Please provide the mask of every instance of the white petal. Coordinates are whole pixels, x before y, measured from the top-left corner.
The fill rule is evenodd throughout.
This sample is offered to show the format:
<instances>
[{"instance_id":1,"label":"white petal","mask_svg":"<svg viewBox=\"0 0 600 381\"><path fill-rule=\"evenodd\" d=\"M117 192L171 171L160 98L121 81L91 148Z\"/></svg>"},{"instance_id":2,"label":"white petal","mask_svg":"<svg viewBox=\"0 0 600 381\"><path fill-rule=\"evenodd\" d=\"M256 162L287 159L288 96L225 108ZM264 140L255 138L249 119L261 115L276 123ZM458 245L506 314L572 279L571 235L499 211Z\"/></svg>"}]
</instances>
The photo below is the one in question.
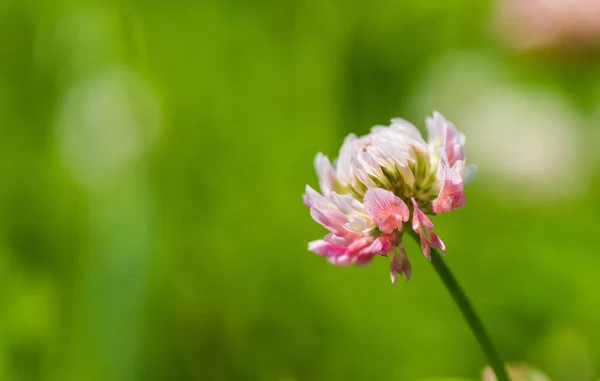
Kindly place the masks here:
<instances>
[{"instance_id":1,"label":"white petal","mask_svg":"<svg viewBox=\"0 0 600 381\"><path fill-rule=\"evenodd\" d=\"M337 194L336 192L332 192L331 196L331 200L336 207L343 213L348 216L351 216L357 214L364 216L366 214L364 206L361 202L350 196Z\"/></svg>"},{"instance_id":2,"label":"white petal","mask_svg":"<svg viewBox=\"0 0 600 381\"><path fill-rule=\"evenodd\" d=\"M319 152L316 156L314 162L314 166L318 176L319 180L320 188L323 195L328 196L331 192L332 188L336 181L335 173L332 165L328 157Z\"/></svg>"}]
</instances>

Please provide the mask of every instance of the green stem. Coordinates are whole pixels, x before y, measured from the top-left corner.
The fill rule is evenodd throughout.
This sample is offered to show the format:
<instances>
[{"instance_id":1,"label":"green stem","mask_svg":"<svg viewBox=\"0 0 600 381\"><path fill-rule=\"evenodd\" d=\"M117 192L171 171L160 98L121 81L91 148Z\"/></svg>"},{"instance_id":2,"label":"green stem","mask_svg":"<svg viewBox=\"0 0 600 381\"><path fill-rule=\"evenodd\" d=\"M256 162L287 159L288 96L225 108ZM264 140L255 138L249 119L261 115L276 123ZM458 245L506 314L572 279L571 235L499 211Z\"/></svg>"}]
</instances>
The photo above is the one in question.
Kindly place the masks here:
<instances>
[{"instance_id":1,"label":"green stem","mask_svg":"<svg viewBox=\"0 0 600 381\"><path fill-rule=\"evenodd\" d=\"M480 319L476 313L469 300L440 254L435 250L431 248L431 262L460 310L477 340L487 359L490 366L496 375L497 381L510 381L505 365L498 353L484 327Z\"/></svg>"}]
</instances>

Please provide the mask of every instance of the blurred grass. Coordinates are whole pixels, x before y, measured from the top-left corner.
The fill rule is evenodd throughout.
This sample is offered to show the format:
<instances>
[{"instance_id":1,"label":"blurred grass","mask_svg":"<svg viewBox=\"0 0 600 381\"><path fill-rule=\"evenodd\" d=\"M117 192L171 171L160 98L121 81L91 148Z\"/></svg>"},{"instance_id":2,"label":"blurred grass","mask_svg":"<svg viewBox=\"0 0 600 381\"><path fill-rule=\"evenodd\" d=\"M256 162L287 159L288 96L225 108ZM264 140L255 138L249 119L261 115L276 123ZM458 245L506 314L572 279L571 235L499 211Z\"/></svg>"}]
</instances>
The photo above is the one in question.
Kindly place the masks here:
<instances>
[{"instance_id":1,"label":"blurred grass","mask_svg":"<svg viewBox=\"0 0 600 381\"><path fill-rule=\"evenodd\" d=\"M409 284L390 287L386 260L377 261L367 268L336 268L306 251L306 242L324 234L311 220L300 199L305 183L316 184L311 161L318 150L333 157L348 132L365 133L370 126L400 115L421 127L424 116L413 104L431 66L448 51L470 51L490 57L526 86L549 86L586 117L597 113L598 64L593 56L566 63L563 57L517 56L505 50L490 33L491 4L468 0L403 2L240 1L58 2L3 0L0 9L0 380L415 380L428 377L476 377L485 363L474 341L435 274L413 243L407 243L415 274ZM435 219L436 230L448 245L448 261L475 303L502 353L509 359L532 362L558 381L589 380L598 376L600 306L597 301L599 259L594 248L599 213L597 167L591 163L584 192L565 200L529 204L490 192L499 185L486 173L467 189L468 207ZM123 77L157 99L159 131L156 139L145 139L146 103L129 116L93 100L102 98L96 87L117 67L133 74ZM91 109L68 109L69 93L81 87L90 90ZM106 130L83 116L106 113ZM595 124L589 122L581 133L596 143ZM144 102L135 89L122 102ZM76 121L64 130L61 114ZM439 109L450 116L469 110Z\"/></svg>"}]
</instances>

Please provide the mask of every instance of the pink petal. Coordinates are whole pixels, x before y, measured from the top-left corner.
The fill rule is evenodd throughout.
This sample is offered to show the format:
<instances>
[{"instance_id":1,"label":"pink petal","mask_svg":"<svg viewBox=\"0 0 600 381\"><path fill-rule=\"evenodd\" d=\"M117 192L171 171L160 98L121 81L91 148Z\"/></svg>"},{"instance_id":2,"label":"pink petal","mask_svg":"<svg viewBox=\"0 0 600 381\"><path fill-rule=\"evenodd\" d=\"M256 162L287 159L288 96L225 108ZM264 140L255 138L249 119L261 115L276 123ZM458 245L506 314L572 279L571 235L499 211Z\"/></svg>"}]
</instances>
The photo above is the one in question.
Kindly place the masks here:
<instances>
[{"instance_id":1,"label":"pink petal","mask_svg":"<svg viewBox=\"0 0 600 381\"><path fill-rule=\"evenodd\" d=\"M425 214L420 210L416 201L413 196L411 199L414 208L413 213L412 227L414 231L418 232L422 227L429 230L434 227L433 223L429 220Z\"/></svg>"},{"instance_id":2,"label":"pink petal","mask_svg":"<svg viewBox=\"0 0 600 381\"><path fill-rule=\"evenodd\" d=\"M369 264L375 256L376 254L365 252L360 252L362 253L357 253L357 254L354 258L353 263L359 266L364 266Z\"/></svg>"},{"instance_id":3,"label":"pink petal","mask_svg":"<svg viewBox=\"0 0 600 381\"><path fill-rule=\"evenodd\" d=\"M343 256L337 259L339 261L343 261L342 265L353 263L362 266L368 264L376 254L371 251L371 247L374 243L373 237L369 236L363 236L353 241L347 248L346 255ZM376 248L380 249L380 244L375 244Z\"/></svg>"},{"instance_id":4,"label":"pink petal","mask_svg":"<svg viewBox=\"0 0 600 381\"><path fill-rule=\"evenodd\" d=\"M458 161L464 161L465 159L464 146L460 144L454 144L453 146L449 147L446 148L446 152L448 157L449 162L452 165Z\"/></svg>"},{"instance_id":5,"label":"pink petal","mask_svg":"<svg viewBox=\"0 0 600 381\"><path fill-rule=\"evenodd\" d=\"M445 153L448 159L449 166L453 166L456 161L461 160L465 160L464 148L465 140L465 135L458 131L452 123L447 120L438 112L434 110L433 118L427 117L426 122L428 134L428 141L435 147L443 147Z\"/></svg>"},{"instance_id":6,"label":"pink petal","mask_svg":"<svg viewBox=\"0 0 600 381\"><path fill-rule=\"evenodd\" d=\"M375 255L382 255L386 256L388 252L392 249L392 246L395 241L395 236L391 235L383 235L378 237L374 240L370 237L371 242L369 246L366 246L359 250L355 254L355 263L359 265L364 265L369 263Z\"/></svg>"},{"instance_id":7,"label":"pink petal","mask_svg":"<svg viewBox=\"0 0 600 381\"><path fill-rule=\"evenodd\" d=\"M421 248L425 257L430 260L431 259L430 252L431 247L440 249L441 251L445 253L445 246L436 234L432 232L433 224L422 211L418 208L418 205L414 198L412 198L413 208L414 206L412 227L415 232L419 234L420 240Z\"/></svg>"},{"instance_id":8,"label":"pink petal","mask_svg":"<svg viewBox=\"0 0 600 381\"><path fill-rule=\"evenodd\" d=\"M334 257L332 258L338 257L346 253L347 249L346 247L339 245L332 244L323 240L319 240L315 241L309 242L308 246L308 250L313 252L319 255L327 257Z\"/></svg>"},{"instance_id":9,"label":"pink petal","mask_svg":"<svg viewBox=\"0 0 600 381\"><path fill-rule=\"evenodd\" d=\"M310 214L313 219L327 229L333 232L343 229L343 225L347 222L347 218L340 212L335 210L321 210L313 206L310 210Z\"/></svg>"},{"instance_id":10,"label":"pink petal","mask_svg":"<svg viewBox=\"0 0 600 381\"><path fill-rule=\"evenodd\" d=\"M338 208L328 199L323 196L307 185L304 197L303 198L306 205L310 207L310 213L312 218L330 231L336 231L341 230L344 224L348 222L348 221L344 214L338 210Z\"/></svg>"},{"instance_id":11,"label":"pink petal","mask_svg":"<svg viewBox=\"0 0 600 381\"><path fill-rule=\"evenodd\" d=\"M331 233L326 235L324 239L310 242L308 246L309 250L317 254L328 258L329 262L336 265L347 266L351 264L364 265L368 264L375 255L385 255L391 248L395 240L395 235L375 237L347 232L345 233Z\"/></svg>"},{"instance_id":12,"label":"pink petal","mask_svg":"<svg viewBox=\"0 0 600 381\"><path fill-rule=\"evenodd\" d=\"M402 242L399 242L398 247L399 251L398 255L395 251L392 252L390 266L390 272L391 280L394 285L396 284L396 279L398 273L402 276L402 274L406 275L406 282L408 282L411 276L412 270L410 263L406 254L404 246Z\"/></svg>"},{"instance_id":13,"label":"pink petal","mask_svg":"<svg viewBox=\"0 0 600 381\"><path fill-rule=\"evenodd\" d=\"M356 239L360 238L361 234L359 233L350 232L346 230L340 230L342 231L327 234L324 238L324 240L330 243L337 245L347 246Z\"/></svg>"},{"instance_id":14,"label":"pink petal","mask_svg":"<svg viewBox=\"0 0 600 381\"><path fill-rule=\"evenodd\" d=\"M328 205L332 204L329 199L325 197L308 185L305 185L305 192L303 196L304 203L309 207L316 205L322 208Z\"/></svg>"},{"instance_id":15,"label":"pink petal","mask_svg":"<svg viewBox=\"0 0 600 381\"><path fill-rule=\"evenodd\" d=\"M445 146L447 126L444 118L440 118L441 114L434 112L432 117L426 117L426 126L428 138L428 142L435 147L443 147Z\"/></svg>"},{"instance_id":16,"label":"pink petal","mask_svg":"<svg viewBox=\"0 0 600 381\"><path fill-rule=\"evenodd\" d=\"M328 261L332 264L340 266L348 266L352 264L353 263L353 259L350 255L346 254L341 255L333 257L328 257Z\"/></svg>"},{"instance_id":17,"label":"pink petal","mask_svg":"<svg viewBox=\"0 0 600 381\"><path fill-rule=\"evenodd\" d=\"M380 236L375 239L371 245L366 249L370 253L383 255L387 254L390 250L392 246L392 236Z\"/></svg>"},{"instance_id":18,"label":"pink petal","mask_svg":"<svg viewBox=\"0 0 600 381\"><path fill-rule=\"evenodd\" d=\"M303 202L309 209L311 206L310 198L305 194L303 194L302 197Z\"/></svg>"},{"instance_id":19,"label":"pink petal","mask_svg":"<svg viewBox=\"0 0 600 381\"><path fill-rule=\"evenodd\" d=\"M392 233L395 229L402 230L402 221L407 221L410 217L410 212L405 202L395 195L390 191L379 188L369 188L366 192L364 198L364 205L365 209L369 215L377 224L380 230L385 233Z\"/></svg>"},{"instance_id":20,"label":"pink petal","mask_svg":"<svg viewBox=\"0 0 600 381\"><path fill-rule=\"evenodd\" d=\"M446 156L442 149L438 147L438 151L440 154L440 161L438 165L438 170L437 174L438 180L441 184L440 191L437 198L432 203L433 212L438 214L444 211L449 212L454 209L460 208L465 205L464 186L461 174L464 165L463 161L458 161L455 163L453 168L449 168Z\"/></svg>"},{"instance_id":21,"label":"pink petal","mask_svg":"<svg viewBox=\"0 0 600 381\"><path fill-rule=\"evenodd\" d=\"M358 252L363 249L369 246L373 243L373 238L369 236L364 236L362 237L357 239L351 243L348 247L348 251L354 253Z\"/></svg>"}]
</instances>

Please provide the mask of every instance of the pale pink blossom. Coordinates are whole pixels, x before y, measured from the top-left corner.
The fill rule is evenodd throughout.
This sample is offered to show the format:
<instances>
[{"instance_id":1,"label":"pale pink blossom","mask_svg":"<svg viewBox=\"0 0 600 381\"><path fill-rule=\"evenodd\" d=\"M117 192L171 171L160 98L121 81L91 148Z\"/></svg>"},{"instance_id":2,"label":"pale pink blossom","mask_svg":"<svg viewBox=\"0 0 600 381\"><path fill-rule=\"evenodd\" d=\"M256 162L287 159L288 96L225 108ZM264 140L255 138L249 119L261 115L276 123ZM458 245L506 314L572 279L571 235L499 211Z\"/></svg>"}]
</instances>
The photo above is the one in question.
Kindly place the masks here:
<instances>
[{"instance_id":1,"label":"pale pink blossom","mask_svg":"<svg viewBox=\"0 0 600 381\"><path fill-rule=\"evenodd\" d=\"M510 44L519 49L525 50L552 49L593 48L597 46L600 40L600 1L596 0L498 0L498 29L501 36Z\"/></svg>"},{"instance_id":2,"label":"pale pink blossom","mask_svg":"<svg viewBox=\"0 0 600 381\"><path fill-rule=\"evenodd\" d=\"M465 177L474 174L473 167L465 165L464 136L439 113L434 112L433 117L426 120L428 135L427 143L415 126L401 119L393 119L390 126L375 126L368 135L358 137L352 134L345 139L338 158L333 163L322 153L317 154L314 165L318 175L321 194L307 185L303 199L313 219L330 231L323 239L309 243L309 250L328 259L333 264L346 266L351 264L366 265L376 256L390 256L390 275L394 284L398 273L410 277L411 267L403 242L403 234L407 231L418 238L424 255L429 259L431 247L445 252L445 245L433 231L433 224L426 214L436 214L462 207L465 203L463 184Z\"/></svg>"},{"instance_id":3,"label":"pale pink blossom","mask_svg":"<svg viewBox=\"0 0 600 381\"><path fill-rule=\"evenodd\" d=\"M511 363L507 365L507 369L509 376L512 381L550 381L550 378L540 370L532 367L532 366L522 363ZM482 372L482 381L497 381L496 376L491 368L492 367L487 366Z\"/></svg>"}]
</instances>

